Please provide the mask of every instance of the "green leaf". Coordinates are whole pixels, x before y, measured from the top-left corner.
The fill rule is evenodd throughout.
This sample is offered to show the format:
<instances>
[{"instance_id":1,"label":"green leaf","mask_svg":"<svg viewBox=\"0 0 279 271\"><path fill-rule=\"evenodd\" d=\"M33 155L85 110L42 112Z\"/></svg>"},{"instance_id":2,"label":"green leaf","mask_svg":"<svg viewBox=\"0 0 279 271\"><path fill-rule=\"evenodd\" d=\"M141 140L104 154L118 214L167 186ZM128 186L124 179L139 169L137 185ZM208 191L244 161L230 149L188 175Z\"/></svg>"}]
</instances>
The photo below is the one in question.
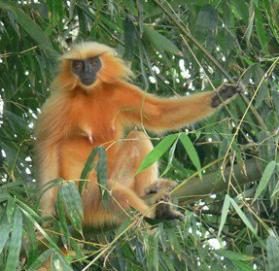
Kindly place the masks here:
<instances>
[{"instance_id":1,"label":"green leaf","mask_svg":"<svg viewBox=\"0 0 279 271\"><path fill-rule=\"evenodd\" d=\"M81 174L80 179L87 179L90 172L94 167L94 166L93 162L98 152L98 148L94 148L91 152L86 162Z\"/></svg>"},{"instance_id":2,"label":"green leaf","mask_svg":"<svg viewBox=\"0 0 279 271\"><path fill-rule=\"evenodd\" d=\"M206 6L202 7L198 14L197 20L196 23L198 30L207 31L209 30L213 32L217 30L216 29L218 25L218 14L216 10L213 6L209 5L204 5Z\"/></svg>"},{"instance_id":3,"label":"green leaf","mask_svg":"<svg viewBox=\"0 0 279 271\"><path fill-rule=\"evenodd\" d=\"M56 210L59 221L59 225L61 228L61 229L63 232L64 237L67 239L69 238L69 233L68 228L67 219L65 211L64 204L63 196L60 189L57 194L56 203Z\"/></svg>"},{"instance_id":4,"label":"green leaf","mask_svg":"<svg viewBox=\"0 0 279 271\"><path fill-rule=\"evenodd\" d=\"M60 250L58 246L56 244L47 233L39 224L33 217L30 213L25 210L21 208L21 210L24 214L26 218L27 218L31 221L34 226L40 233L49 243L55 251L60 252Z\"/></svg>"},{"instance_id":5,"label":"green leaf","mask_svg":"<svg viewBox=\"0 0 279 271\"><path fill-rule=\"evenodd\" d=\"M247 263L254 259L254 257L247 255L241 254L233 251L227 250L218 250L218 254L219 254L230 260L237 268L237 270L244 271L253 271L253 269L250 263Z\"/></svg>"},{"instance_id":6,"label":"green leaf","mask_svg":"<svg viewBox=\"0 0 279 271\"><path fill-rule=\"evenodd\" d=\"M259 41L264 52L267 53L268 37L267 39L266 31L265 29L262 15L258 9L255 9L255 23L257 35Z\"/></svg>"},{"instance_id":7,"label":"green leaf","mask_svg":"<svg viewBox=\"0 0 279 271\"><path fill-rule=\"evenodd\" d=\"M3 249L8 239L10 231L11 230L10 225L7 218L6 214L4 214L0 221L0 256L1 254Z\"/></svg>"},{"instance_id":8,"label":"green leaf","mask_svg":"<svg viewBox=\"0 0 279 271\"><path fill-rule=\"evenodd\" d=\"M53 26L55 26L61 24L61 20L63 19L64 12L63 14L63 1L52 0L48 0L45 2L47 2L49 13L50 20Z\"/></svg>"},{"instance_id":9,"label":"green leaf","mask_svg":"<svg viewBox=\"0 0 279 271\"><path fill-rule=\"evenodd\" d=\"M137 42L137 30L133 22L129 16L126 16L123 23L124 34L125 50L124 56L126 60L127 59L131 60L134 58L134 54L137 47L135 46L138 46Z\"/></svg>"},{"instance_id":10,"label":"green leaf","mask_svg":"<svg viewBox=\"0 0 279 271\"><path fill-rule=\"evenodd\" d=\"M271 232L268 238L267 239L266 247L267 251L267 257L268 267L268 271L278 271L279 269L279 260L278 262L279 256L279 240L277 236L276 236Z\"/></svg>"},{"instance_id":11,"label":"green leaf","mask_svg":"<svg viewBox=\"0 0 279 271\"><path fill-rule=\"evenodd\" d=\"M221 215L221 219L218 232L218 237L220 237L220 235L223 229L224 225L226 221L229 210L230 204L230 199L231 199L229 195L226 195L225 198L222 209Z\"/></svg>"},{"instance_id":12,"label":"green leaf","mask_svg":"<svg viewBox=\"0 0 279 271\"><path fill-rule=\"evenodd\" d=\"M246 255L232 251L228 250L225 250L221 249L222 250L218 250L218 254L219 254L231 260L232 261L242 261L246 262L247 261L251 261L255 258L252 256Z\"/></svg>"},{"instance_id":13,"label":"green leaf","mask_svg":"<svg viewBox=\"0 0 279 271\"><path fill-rule=\"evenodd\" d=\"M99 157L99 158L96 169L97 173L97 178L101 195L102 195L102 200L104 207L108 207L109 199L109 195L107 187L107 170L108 172L107 165L107 159L106 152L104 148L105 147L98 147Z\"/></svg>"},{"instance_id":14,"label":"green leaf","mask_svg":"<svg viewBox=\"0 0 279 271\"><path fill-rule=\"evenodd\" d=\"M236 17L240 18L244 20L248 23L249 15L249 13L247 3L241 0L234 0L231 5L232 10Z\"/></svg>"},{"instance_id":15,"label":"green leaf","mask_svg":"<svg viewBox=\"0 0 279 271\"><path fill-rule=\"evenodd\" d=\"M12 12L15 17L17 21L21 26L38 44L41 48L49 50L53 54L57 55L57 54L52 45L52 44L39 25L34 22L30 17L25 14L23 10L19 8L15 5L3 3L0 3L0 7L9 11Z\"/></svg>"},{"instance_id":16,"label":"green leaf","mask_svg":"<svg viewBox=\"0 0 279 271\"><path fill-rule=\"evenodd\" d=\"M16 207L15 198L13 198L11 197L8 201L6 211L7 216L8 220L8 221L12 221L13 215L14 215L14 211Z\"/></svg>"},{"instance_id":17,"label":"green leaf","mask_svg":"<svg viewBox=\"0 0 279 271\"><path fill-rule=\"evenodd\" d=\"M253 266L252 268L251 264L245 262L237 261L232 261L233 263L237 268L237 270L242 271L254 271Z\"/></svg>"},{"instance_id":18,"label":"green leaf","mask_svg":"<svg viewBox=\"0 0 279 271\"><path fill-rule=\"evenodd\" d=\"M54 252L51 256L51 270L60 271L73 271L73 270L61 254L54 251Z\"/></svg>"},{"instance_id":19,"label":"green leaf","mask_svg":"<svg viewBox=\"0 0 279 271\"><path fill-rule=\"evenodd\" d=\"M160 143L156 145L152 151L148 154L146 156L137 170L136 175L143 171L143 170L147 168L153 164L161 158L164 154L171 146L174 142L178 136L178 134L173 134L165 137L163 139Z\"/></svg>"},{"instance_id":20,"label":"green leaf","mask_svg":"<svg viewBox=\"0 0 279 271\"><path fill-rule=\"evenodd\" d=\"M42 265L48 261L51 255L52 251L53 250L49 249L45 251L38 257L37 258L28 268L27 270L30 271L37 271Z\"/></svg>"},{"instance_id":21,"label":"green leaf","mask_svg":"<svg viewBox=\"0 0 279 271\"><path fill-rule=\"evenodd\" d=\"M169 153L168 163L164 171L161 175L162 176L164 176L169 170L172 164L173 158L174 158L174 154L177 144L179 137L180 136L178 136L174 143L171 147Z\"/></svg>"},{"instance_id":22,"label":"green leaf","mask_svg":"<svg viewBox=\"0 0 279 271\"><path fill-rule=\"evenodd\" d=\"M87 160L85 164L80 177L81 181L79 186L79 190L81 194L83 190L85 185L86 185L86 179L87 179L90 172L94 169L95 165L94 163L93 163L96 156L98 152L98 148L94 148L89 155Z\"/></svg>"},{"instance_id":23,"label":"green leaf","mask_svg":"<svg viewBox=\"0 0 279 271\"><path fill-rule=\"evenodd\" d=\"M147 241L147 252L146 250L147 258L147 270L151 270L158 271L159 269L159 255L158 251L159 247L158 240L158 236L154 234L155 235L148 235L150 236L146 237Z\"/></svg>"},{"instance_id":24,"label":"green leaf","mask_svg":"<svg viewBox=\"0 0 279 271\"><path fill-rule=\"evenodd\" d=\"M85 185L86 184L85 179L87 179L90 172L91 171L96 167L97 176L97 180L99 184L99 188L102 196L102 200L105 207L108 205L108 200L109 196L107 188L107 160L105 148L101 146L94 149L93 149L88 158L81 174L81 180L79 188L80 193L82 192ZM98 157L97 166L95 160L97 154L98 154Z\"/></svg>"},{"instance_id":25,"label":"green leaf","mask_svg":"<svg viewBox=\"0 0 279 271\"><path fill-rule=\"evenodd\" d=\"M14 218L12 230L10 242L9 244L7 262L5 267L5 271L16 271L19 264L19 258L21 247L22 240L23 226L23 222L22 215L21 211L17 208L14 214Z\"/></svg>"},{"instance_id":26,"label":"green leaf","mask_svg":"<svg viewBox=\"0 0 279 271\"><path fill-rule=\"evenodd\" d=\"M197 152L191 140L187 134L185 133L183 133L180 137L180 141L181 141L184 147L184 148L188 155L190 159L198 171L201 179L201 165L199 157Z\"/></svg>"},{"instance_id":27,"label":"green leaf","mask_svg":"<svg viewBox=\"0 0 279 271\"><path fill-rule=\"evenodd\" d=\"M165 51L176 55L180 55L182 54L181 52L173 42L161 34L157 31L150 27L146 26L144 26L144 34L154 46L157 50Z\"/></svg>"},{"instance_id":28,"label":"green leaf","mask_svg":"<svg viewBox=\"0 0 279 271\"><path fill-rule=\"evenodd\" d=\"M62 186L59 192L60 192L62 197L63 203L66 213L68 216L73 226L76 230L82 234L82 226L83 210L81 197L77 187L75 183L70 181L66 181Z\"/></svg>"},{"instance_id":29,"label":"green leaf","mask_svg":"<svg viewBox=\"0 0 279 271\"><path fill-rule=\"evenodd\" d=\"M250 44L250 40L252 35L254 24L254 17L255 17L254 13L254 9L252 5L250 5L249 10L249 17L248 24L245 34L245 36L247 44Z\"/></svg>"},{"instance_id":30,"label":"green leaf","mask_svg":"<svg viewBox=\"0 0 279 271\"><path fill-rule=\"evenodd\" d=\"M274 161L270 161L272 162L269 162L264 171L258 186L256 190L255 197L254 196L254 201L258 198L265 189L268 184L269 181L274 171L276 164L276 162Z\"/></svg>"},{"instance_id":31,"label":"green leaf","mask_svg":"<svg viewBox=\"0 0 279 271\"><path fill-rule=\"evenodd\" d=\"M230 201L232 205L236 212L239 216L243 222L254 235L257 236L256 230L255 229L251 223L248 219L247 217L237 204L231 197L230 200Z\"/></svg>"}]
</instances>

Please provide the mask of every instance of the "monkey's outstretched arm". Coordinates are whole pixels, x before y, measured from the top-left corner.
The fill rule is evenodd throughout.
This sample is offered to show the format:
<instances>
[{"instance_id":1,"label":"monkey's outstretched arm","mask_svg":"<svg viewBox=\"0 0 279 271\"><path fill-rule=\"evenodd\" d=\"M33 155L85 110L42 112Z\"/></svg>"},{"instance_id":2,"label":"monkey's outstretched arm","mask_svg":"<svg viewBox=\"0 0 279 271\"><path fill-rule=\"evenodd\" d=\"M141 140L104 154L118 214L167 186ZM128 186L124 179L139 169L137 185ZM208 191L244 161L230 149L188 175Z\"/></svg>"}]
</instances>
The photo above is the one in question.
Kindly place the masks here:
<instances>
[{"instance_id":1,"label":"monkey's outstretched arm","mask_svg":"<svg viewBox=\"0 0 279 271\"><path fill-rule=\"evenodd\" d=\"M122 96L124 102L127 106L124 110L125 114L132 123L143 124L148 129L155 132L163 132L168 130L179 129L186 125L197 121L211 114L220 106L228 102L230 98L237 94L240 90L237 86L227 85L223 85L215 91L209 91L180 98L158 98L152 95L146 94L138 89L132 87L125 90L126 96Z\"/></svg>"}]
</instances>

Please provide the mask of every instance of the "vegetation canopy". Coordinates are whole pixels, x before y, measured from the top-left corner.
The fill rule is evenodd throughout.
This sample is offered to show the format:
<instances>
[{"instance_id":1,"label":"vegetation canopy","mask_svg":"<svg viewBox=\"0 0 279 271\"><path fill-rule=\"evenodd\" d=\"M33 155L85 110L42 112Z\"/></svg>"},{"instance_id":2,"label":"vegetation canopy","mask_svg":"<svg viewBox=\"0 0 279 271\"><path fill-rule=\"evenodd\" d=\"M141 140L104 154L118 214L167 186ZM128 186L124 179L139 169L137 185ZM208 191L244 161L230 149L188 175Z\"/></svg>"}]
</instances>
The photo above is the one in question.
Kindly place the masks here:
<instances>
[{"instance_id":1,"label":"vegetation canopy","mask_svg":"<svg viewBox=\"0 0 279 271\"><path fill-rule=\"evenodd\" d=\"M278 156L279 126L279 0L190 1L180 0L135 0L79 0L30 0L22 1L0 0L0 269L5 271L22 270L37 270L49 258L52 270L226 270L239 271L260 270L279 271L279 160ZM33 154L35 124L42 105L49 95L49 86L56 73L58 57L73 43L85 40L96 41L114 47L128 64L135 75L132 81L148 92L163 97L187 95L215 88L223 82L240 83L245 89L234 101L209 118L174 133L164 134L159 138L149 133L155 146L154 150L148 154L138 169L138 173L160 159L160 175L177 181L178 185L171 193L175 203L185 215L184 221L158 221L146 222L141 215L131 210L129 219L115 229L83 229L81 223L83 212L80 195L84 187L83 181L92 169L96 169L104 206L110 196L106 188L106 156L103 147L93 150L82 172L80 186L60 179L53 180L40 192L36 186L35 158ZM43 192L53 186L59 187L55 219L42 217L39 208L39 200ZM61 247L72 252L66 256L62 254ZM100 157L97 163L95 155Z\"/></svg>"}]
</instances>

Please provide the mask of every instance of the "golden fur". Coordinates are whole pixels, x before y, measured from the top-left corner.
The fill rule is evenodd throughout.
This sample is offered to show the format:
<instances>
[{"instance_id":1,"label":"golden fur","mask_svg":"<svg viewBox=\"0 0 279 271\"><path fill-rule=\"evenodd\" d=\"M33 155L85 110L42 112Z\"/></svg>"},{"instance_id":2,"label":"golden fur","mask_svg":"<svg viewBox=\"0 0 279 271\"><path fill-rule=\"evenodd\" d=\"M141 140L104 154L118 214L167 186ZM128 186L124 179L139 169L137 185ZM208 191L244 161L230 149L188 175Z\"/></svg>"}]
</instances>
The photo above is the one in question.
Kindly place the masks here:
<instances>
[{"instance_id":1,"label":"golden fur","mask_svg":"<svg viewBox=\"0 0 279 271\"><path fill-rule=\"evenodd\" d=\"M142 199L146 190L158 180L158 168L157 163L136 176L135 175L136 170L146 154L152 150L152 144L146 135L139 131L132 131L123 141L124 129L128 127L144 127L149 130L158 133L177 129L206 117L215 110L211 105L211 101L216 92L211 91L181 98L160 98L146 93L136 86L126 81L133 74L110 47L94 42L86 42L75 46L61 58L60 70L52 86L52 93L42 109L42 113L37 124L37 145L39 181L41 187L51 180L60 177L65 179L78 181L86 160L93 148L102 145L107 147L109 180L108 185L112 195L111 206L109 210L105 210L101 203L95 172L91 173L88 184L82 196L85 216L84 223L88 225L101 225L105 223L117 223L121 221L121 209L135 208L144 215L151 218L156 217L156 212L147 205ZM101 58L102 68L98 73L96 82L88 87L82 85L77 76L71 72L71 59L84 59L97 55ZM51 189L44 194L41 201L41 207L44 214L53 214L56 197L56 189ZM169 181L159 180L165 184Z\"/></svg>"}]
</instances>

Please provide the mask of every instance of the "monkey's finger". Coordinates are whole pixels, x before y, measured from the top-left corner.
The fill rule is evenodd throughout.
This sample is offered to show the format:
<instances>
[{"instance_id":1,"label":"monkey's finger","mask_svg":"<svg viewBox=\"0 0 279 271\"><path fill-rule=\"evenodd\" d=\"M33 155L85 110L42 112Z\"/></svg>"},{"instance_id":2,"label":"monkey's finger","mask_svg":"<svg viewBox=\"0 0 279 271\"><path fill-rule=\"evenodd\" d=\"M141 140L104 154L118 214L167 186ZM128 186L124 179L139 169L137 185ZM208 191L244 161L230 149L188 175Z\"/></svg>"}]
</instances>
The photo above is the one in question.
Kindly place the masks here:
<instances>
[{"instance_id":1,"label":"monkey's finger","mask_svg":"<svg viewBox=\"0 0 279 271\"><path fill-rule=\"evenodd\" d=\"M234 95L239 94L239 93L241 90L242 89L238 87L240 86L228 84L224 84L216 93L212 98L211 102L211 106L214 108L218 107L220 105L227 100L233 97Z\"/></svg>"}]
</instances>

